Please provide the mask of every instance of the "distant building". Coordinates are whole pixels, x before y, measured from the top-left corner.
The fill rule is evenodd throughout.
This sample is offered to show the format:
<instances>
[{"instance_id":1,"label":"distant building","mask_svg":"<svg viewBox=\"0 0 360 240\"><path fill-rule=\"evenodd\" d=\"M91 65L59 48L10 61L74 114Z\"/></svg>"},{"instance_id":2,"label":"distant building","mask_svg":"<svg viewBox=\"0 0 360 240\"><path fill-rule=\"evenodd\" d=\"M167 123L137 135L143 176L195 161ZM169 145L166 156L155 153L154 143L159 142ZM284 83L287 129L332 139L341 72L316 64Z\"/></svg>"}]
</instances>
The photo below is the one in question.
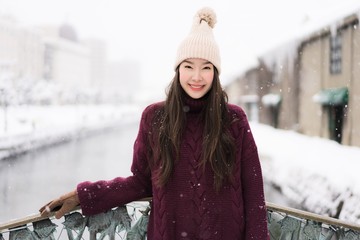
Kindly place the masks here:
<instances>
[{"instance_id":1,"label":"distant building","mask_svg":"<svg viewBox=\"0 0 360 240\"><path fill-rule=\"evenodd\" d=\"M257 68L253 68L255 69L250 69L241 76L227 86L227 93L231 102L238 105L243 107L246 111L248 115L249 120L254 122L258 122L260 114L259 113L260 104L259 101L259 83L257 80Z\"/></svg>"},{"instance_id":2,"label":"distant building","mask_svg":"<svg viewBox=\"0 0 360 240\"><path fill-rule=\"evenodd\" d=\"M360 39L359 14L350 14L339 20L338 25L334 28L328 27L320 30L302 41L299 50L299 84L300 88L299 95L299 131L308 135L324 137L349 145L353 145L360 146L360 125L355 123L360 122L360 69L359 65L360 61Z\"/></svg>"},{"instance_id":3,"label":"distant building","mask_svg":"<svg viewBox=\"0 0 360 240\"><path fill-rule=\"evenodd\" d=\"M106 101L117 102L132 101L133 93L139 89L141 74L140 63L130 60L125 60L109 63L107 58L106 43L99 39L80 39L75 29L69 24L46 26L40 26L36 28L22 27L13 19L8 17L0 17L0 89L8 85L9 91L17 92L12 95L28 94L26 103L35 103L46 104L61 103L59 104L86 102L94 102L98 103ZM21 94L15 85L24 85L24 81L27 81L27 87Z\"/></svg>"},{"instance_id":4,"label":"distant building","mask_svg":"<svg viewBox=\"0 0 360 240\"><path fill-rule=\"evenodd\" d=\"M106 83L108 60L107 55L106 44L103 40L95 39L87 39L82 41L82 43L86 45L89 49L90 65L91 77L90 82L90 86L93 87L101 89L104 84L105 81Z\"/></svg>"},{"instance_id":5,"label":"distant building","mask_svg":"<svg viewBox=\"0 0 360 240\"><path fill-rule=\"evenodd\" d=\"M44 61L43 60L44 48L41 33L37 30L33 28L25 28L19 25L15 20L10 17L0 17L0 77L3 81L11 79L12 84L16 84L18 80L24 81L24 79L32 80L41 78L42 76Z\"/></svg>"},{"instance_id":6,"label":"distant building","mask_svg":"<svg viewBox=\"0 0 360 240\"><path fill-rule=\"evenodd\" d=\"M101 91L104 87L109 85L106 46L104 41L97 39L80 40L74 28L68 23L57 26L24 27L17 23L14 18L0 16L0 89L7 88L6 93L15 92L11 95L24 95L28 94L30 96L22 96L23 102L30 103L40 103L44 104L59 103L93 102L100 102ZM123 68L127 76L129 70L126 66ZM43 97L41 91L44 92ZM46 94L44 91L46 87Z\"/></svg>"},{"instance_id":7,"label":"distant building","mask_svg":"<svg viewBox=\"0 0 360 240\"><path fill-rule=\"evenodd\" d=\"M356 124L360 119L360 66L360 37L359 16L358 12L352 9L348 14L329 21L329 25L322 26L309 32L306 32L301 36L259 57L259 64L238 77L235 81L227 86L227 91L231 93L234 87L239 88L237 95L231 94L231 99L244 106L251 119L254 112L248 104L249 96L253 96L255 91L258 98L251 97L252 103L257 105L259 122L271 125L278 128L295 130L306 135L324 137L348 145L360 146L360 125ZM256 90L250 86L255 86Z\"/></svg>"},{"instance_id":8,"label":"distant building","mask_svg":"<svg viewBox=\"0 0 360 240\"><path fill-rule=\"evenodd\" d=\"M63 86L69 89L74 88L86 88L91 86L91 68L90 49L85 45L77 42L77 37L74 29L73 29L68 25L58 27L56 26L52 28L50 27L45 28L44 44L45 46L44 62L45 66L44 77L47 80Z\"/></svg>"}]
</instances>

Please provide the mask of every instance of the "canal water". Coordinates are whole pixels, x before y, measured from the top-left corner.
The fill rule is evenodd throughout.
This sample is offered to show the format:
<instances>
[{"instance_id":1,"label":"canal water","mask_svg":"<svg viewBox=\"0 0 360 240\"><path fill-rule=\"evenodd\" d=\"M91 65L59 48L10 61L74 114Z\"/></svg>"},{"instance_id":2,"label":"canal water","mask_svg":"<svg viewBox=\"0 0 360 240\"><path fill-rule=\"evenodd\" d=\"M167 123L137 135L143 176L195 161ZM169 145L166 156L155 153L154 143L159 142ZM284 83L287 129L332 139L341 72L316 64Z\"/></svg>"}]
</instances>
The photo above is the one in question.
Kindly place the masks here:
<instances>
[{"instance_id":1,"label":"canal water","mask_svg":"<svg viewBox=\"0 0 360 240\"><path fill-rule=\"evenodd\" d=\"M64 193L73 190L79 182L88 180L93 181L104 179L111 179L118 176L129 176L132 157L133 144L137 134L138 128L138 122L125 123L117 128L83 139L76 139L70 142L52 147L31 152L12 159L4 160L0 160L0 223L2 223L36 213L41 206ZM290 205L274 188L269 185L265 185L265 189L267 201L283 205Z\"/></svg>"}]
</instances>

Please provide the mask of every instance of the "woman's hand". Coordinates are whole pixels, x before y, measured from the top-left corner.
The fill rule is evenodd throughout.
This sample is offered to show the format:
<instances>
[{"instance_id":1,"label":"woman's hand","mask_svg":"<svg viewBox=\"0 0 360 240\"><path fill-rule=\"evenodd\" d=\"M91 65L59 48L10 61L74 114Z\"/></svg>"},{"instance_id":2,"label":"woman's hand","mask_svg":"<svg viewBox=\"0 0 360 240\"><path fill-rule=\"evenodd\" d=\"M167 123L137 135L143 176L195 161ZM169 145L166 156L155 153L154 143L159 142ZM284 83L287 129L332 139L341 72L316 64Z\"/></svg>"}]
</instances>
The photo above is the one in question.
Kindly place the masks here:
<instances>
[{"instance_id":1,"label":"woman's hand","mask_svg":"<svg viewBox=\"0 0 360 240\"><path fill-rule=\"evenodd\" d=\"M50 212L55 211L56 211L55 216L56 220L60 218L71 211L75 209L74 208L80 204L79 198L76 190L74 190L50 202L44 206L40 208L41 217L42 216L48 216Z\"/></svg>"}]
</instances>

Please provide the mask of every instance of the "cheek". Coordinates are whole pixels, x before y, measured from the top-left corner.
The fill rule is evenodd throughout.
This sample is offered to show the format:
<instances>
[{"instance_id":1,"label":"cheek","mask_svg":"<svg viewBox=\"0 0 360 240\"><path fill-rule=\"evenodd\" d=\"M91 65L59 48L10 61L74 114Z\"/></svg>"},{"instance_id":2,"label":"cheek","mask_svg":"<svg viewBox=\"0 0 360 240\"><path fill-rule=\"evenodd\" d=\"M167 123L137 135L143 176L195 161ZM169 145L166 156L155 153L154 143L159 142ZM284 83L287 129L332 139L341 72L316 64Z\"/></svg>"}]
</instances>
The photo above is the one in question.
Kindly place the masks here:
<instances>
[{"instance_id":1,"label":"cheek","mask_svg":"<svg viewBox=\"0 0 360 240\"><path fill-rule=\"evenodd\" d=\"M188 78L189 80L189 75L185 73L180 73L179 78L180 83L182 86L186 84L187 84Z\"/></svg>"},{"instance_id":2,"label":"cheek","mask_svg":"<svg viewBox=\"0 0 360 240\"><path fill-rule=\"evenodd\" d=\"M207 75L203 78L206 79L207 84L208 83L212 83L214 77L214 73L208 73L210 74L205 74Z\"/></svg>"},{"instance_id":3,"label":"cheek","mask_svg":"<svg viewBox=\"0 0 360 240\"><path fill-rule=\"evenodd\" d=\"M185 71L180 71L179 73L179 77L180 81L187 81L189 78L189 74Z\"/></svg>"}]
</instances>

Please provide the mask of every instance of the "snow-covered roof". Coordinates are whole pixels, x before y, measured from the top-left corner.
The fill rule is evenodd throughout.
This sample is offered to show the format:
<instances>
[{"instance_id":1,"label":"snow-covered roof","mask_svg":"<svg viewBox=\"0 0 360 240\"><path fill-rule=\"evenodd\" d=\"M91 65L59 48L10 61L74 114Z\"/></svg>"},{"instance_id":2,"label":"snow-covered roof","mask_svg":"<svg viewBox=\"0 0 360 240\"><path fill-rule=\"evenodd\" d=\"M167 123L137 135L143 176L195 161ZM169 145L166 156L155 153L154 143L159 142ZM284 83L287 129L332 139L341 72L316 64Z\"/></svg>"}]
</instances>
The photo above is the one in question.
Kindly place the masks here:
<instances>
[{"instance_id":1,"label":"snow-covered roof","mask_svg":"<svg viewBox=\"0 0 360 240\"><path fill-rule=\"evenodd\" d=\"M350 4L349 5L339 6L335 11L328 14L320 17L320 16L315 19L311 19L302 26L298 28L294 28L285 36L284 40L272 49L266 52L262 55L260 57L269 68L271 68L275 65L279 65L283 64L285 60L292 62L297 55L297 50L300 45L301 44L315 37L319 36L325 32L330 32L331 34L335 34L337 29L340 27L350 23L355 20L360 18L360 2L356 3ZM290 64L289 63L290 67L294 64Z\"/></svg>"}]
</instances>

